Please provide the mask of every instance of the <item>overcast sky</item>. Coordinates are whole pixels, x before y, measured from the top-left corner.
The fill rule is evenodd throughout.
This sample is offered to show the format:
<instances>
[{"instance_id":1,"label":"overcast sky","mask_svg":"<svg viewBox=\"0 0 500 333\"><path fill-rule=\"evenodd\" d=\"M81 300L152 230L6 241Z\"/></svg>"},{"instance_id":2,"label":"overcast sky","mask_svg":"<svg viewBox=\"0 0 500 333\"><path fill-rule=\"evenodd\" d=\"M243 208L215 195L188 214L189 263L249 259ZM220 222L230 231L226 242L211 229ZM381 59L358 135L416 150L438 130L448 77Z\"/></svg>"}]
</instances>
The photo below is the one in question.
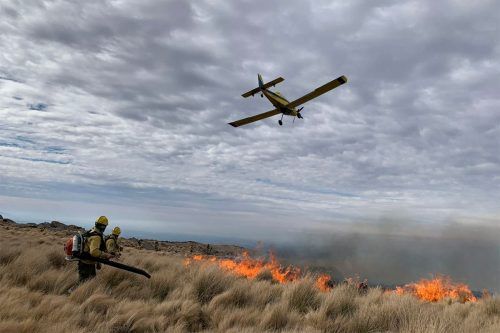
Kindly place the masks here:
<instances>
[{"instance_id":1,"label":"overcast sky","mask_svg":"<svg viewBox=\"0 0 500 333\"><path fill-rule=\"evenodd\" d=\"M99 215L108 215L113 222L134 230L266 239L289 233L328 228L336 224L398 216L427 224L456 220L466 223L497 223L500 210L500 2L496 1L184 1L22 1L2 1L0 8L0 214L25 221L59 220L88 225ZM281 128L276 117L236 129L226 123L273 108L261 97L244 99L239 95L257 86L257 72L267 81L282 75L286 80L276 87L290 101L339 76L347 75L348 83L308 103L302 113L304 120L285 119Z\"/></svg>"}]
</instances>

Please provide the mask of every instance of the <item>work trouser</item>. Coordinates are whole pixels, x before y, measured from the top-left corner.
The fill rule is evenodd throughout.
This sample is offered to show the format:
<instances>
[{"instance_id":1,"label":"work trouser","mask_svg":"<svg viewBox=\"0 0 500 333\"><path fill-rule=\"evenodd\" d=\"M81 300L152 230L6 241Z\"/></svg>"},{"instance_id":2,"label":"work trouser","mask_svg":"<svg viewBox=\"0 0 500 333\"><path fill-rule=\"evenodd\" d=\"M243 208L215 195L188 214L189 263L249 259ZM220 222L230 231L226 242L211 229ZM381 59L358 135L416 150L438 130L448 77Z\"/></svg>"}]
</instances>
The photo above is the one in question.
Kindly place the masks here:
<instances>
[{"instance_id":1,"label":"work trouser","mask_svg":"<svg viewBox=\"0 0 500 333\"><path fill-rule=\"evenodd\" d=\"M78 267L79 281L80 283L85 281L91 279L96 276L96 264L88 264L84 263L81 261L78 262Z\"/></svg>"}]
</instances>

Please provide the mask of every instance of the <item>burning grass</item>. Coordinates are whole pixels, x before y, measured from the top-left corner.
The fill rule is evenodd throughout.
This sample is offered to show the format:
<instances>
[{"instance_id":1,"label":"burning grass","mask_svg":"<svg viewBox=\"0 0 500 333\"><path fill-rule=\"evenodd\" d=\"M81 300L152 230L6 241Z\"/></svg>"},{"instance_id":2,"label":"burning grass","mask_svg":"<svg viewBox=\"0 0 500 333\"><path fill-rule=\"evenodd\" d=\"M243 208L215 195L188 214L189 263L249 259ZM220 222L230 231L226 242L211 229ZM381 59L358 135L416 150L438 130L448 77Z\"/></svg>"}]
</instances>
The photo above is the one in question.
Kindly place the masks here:
<instances>
[{"instance_id":1,"label":"burning grass","mask_svg":"<svg viewBox=\"0 0 500 333\"><path fill-rule=\"evenodd\" d=\"M280 264L273 253L269 253L269 261L262 258L253 258L245 251L240 258L231 259L225 258L218 258L211 256L195 255L184 260L184 264L187 266L198 263L211 265L215 265L227 272L250 279L262 279L263 276L267 276L266 280L273 281L282 284L289 283L303 279L303 274L299 268L292 266L284 266ZM463 303L468 302L476 302L477 299L467 285L459 283L455 283L448 277L439 275L432 279L423 279L416 283L408 284L402 287L398 287L393 291L399 295L407 294L412 295L424 301L435 302L447 299ZM314 278L316 288L321 291L328 292L334 288L334 284L330 275L326 274L320 274ZM352 278L344 280L343 283L357 288L360 293L366 292L368 288L367 282Z\"/></svg>"},{"instance_id":2,"label":"burning grass","mask_svg":"<svg viewBox=\"0 0 500 333\"><path fill-rule=\"evenodd\" d=\"M477 298L473 294L467 285L459 283L454 283L449 277L443 276L437 276L431 279L423 279L418 282L405 285L405 286L396 288L395 293L400 295L403 294L411 294L422 300L433 302L436 302L445 299L449 299L461 302L461 303L470 302L476 302Z\"/></svg>"},{"instance_id":3,"label":"burning grass","mask_svg":"<svg viewBox=\"0 0 500 333\"><path fill-rule=\"evenodd\" d=\"M275 259L267 260L252 259L247 255L233 262L213 258L191 259L186 266L181 257L167 256L157 252L126 248L123 257L125 263L146 268L153 274L151 280L104 266L95 279L80 285L69 297L66 292L77 281L76 264L61 261L63 237L56 234L45 234L36 230L11 230L0 226L0 332L261 332L265 331L300 332L500 332L500 299L491 297L464 303L448 301L454 298L448 286L461 287L450 282L436 288L448 293L448 299L432 302L423 302L414 297L418 288L412 285L402 287L402 295L372 287L361 294L357 283L349 283L333 286L329 281L329 277L308 275L293 267L283 266Z\"/></svg>"},{"instance_id":4,"label":"burning grass","mask_svg":"<svg viewBox=\"0 0 500 333\"><path fill-rule=\"evenodd\" d=\"M189 265L194 262L204 262L217 264L222 269L247 278L254 279L258 277L261 278L266 275L270 275L270 279L282 283L295 281L300 278L301 272L299 268L291 266L282 266L276 258L271 252L268 260L252 258L247 252L243 252L242 257L237 259L219 258L211 256L196 255L184 261L185 265Z\"/></svg>"}]
</instances>

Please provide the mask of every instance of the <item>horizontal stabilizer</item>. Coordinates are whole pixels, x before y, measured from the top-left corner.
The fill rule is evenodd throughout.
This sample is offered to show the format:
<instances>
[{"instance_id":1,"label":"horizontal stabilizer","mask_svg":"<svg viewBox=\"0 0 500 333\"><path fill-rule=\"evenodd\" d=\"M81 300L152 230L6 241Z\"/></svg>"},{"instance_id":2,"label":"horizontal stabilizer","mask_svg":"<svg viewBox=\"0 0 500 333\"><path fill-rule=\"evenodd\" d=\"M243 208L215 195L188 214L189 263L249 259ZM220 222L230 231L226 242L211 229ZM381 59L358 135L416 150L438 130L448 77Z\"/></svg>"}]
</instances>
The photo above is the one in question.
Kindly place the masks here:
<instances>
[{"instance_id":1,"label":"horizontal stabilizer","mask_svg":"<svg viewBox=\"0 0 500 333\"><path fill-rule=\"evenodd\" d=\"M283 79L285 78L279 77L263 85L263 88L266 89L271 87L285 80ZM260 86L256 88L241 95L245 98L252 96L257 93L259 93L261 90Z\"/></svg>"},{"instance_id":2,"label":"horizontal stabilizer","mask_svg":"<svg viewBox=\"0 0 500 333\"><path fill-rule=\"evenodd\" d=\"M275 109L270 111L239 120L229 123L230 125L234 127L238 127L244 125L263 119L276 115L281 113L282 112L276 109Z\"/></svg>"}]
</instances>

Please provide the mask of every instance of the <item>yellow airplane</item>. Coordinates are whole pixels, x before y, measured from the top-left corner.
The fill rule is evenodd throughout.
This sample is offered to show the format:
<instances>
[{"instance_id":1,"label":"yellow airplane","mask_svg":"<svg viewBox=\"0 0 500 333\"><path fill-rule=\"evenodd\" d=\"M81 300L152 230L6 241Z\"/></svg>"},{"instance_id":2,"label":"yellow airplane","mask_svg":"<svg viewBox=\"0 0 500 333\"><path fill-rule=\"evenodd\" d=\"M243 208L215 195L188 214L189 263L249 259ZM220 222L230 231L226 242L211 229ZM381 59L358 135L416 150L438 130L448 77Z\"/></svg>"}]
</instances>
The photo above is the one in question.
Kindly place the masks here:
<instances>
[{"instance_id":1,"label":"yellow airplane","mask_svg":"<svg viewBox=\"0 0 500 333\"><path fill-rule=\"evenodd\" d=\"M347 78L345 76L341 76L336 79L329 82L309 93L291 102L278 92L273 92L267 88L273 87L284 80L281 76L267 83L263 84L262 76L258 73L258 85L260 86L241 95L245 98L260 93L262 98L265 95L268 100L274 105L275 109L270 111L228 123L234 127L238 127L282 113L281 119L278 122L280 126L283 125L282 119L284 115L291 116L296 117L302 120L303 118L300 112L304 107L297 109L296 107L301 105L347 82Z\"/></svg>"}]
</instances>

